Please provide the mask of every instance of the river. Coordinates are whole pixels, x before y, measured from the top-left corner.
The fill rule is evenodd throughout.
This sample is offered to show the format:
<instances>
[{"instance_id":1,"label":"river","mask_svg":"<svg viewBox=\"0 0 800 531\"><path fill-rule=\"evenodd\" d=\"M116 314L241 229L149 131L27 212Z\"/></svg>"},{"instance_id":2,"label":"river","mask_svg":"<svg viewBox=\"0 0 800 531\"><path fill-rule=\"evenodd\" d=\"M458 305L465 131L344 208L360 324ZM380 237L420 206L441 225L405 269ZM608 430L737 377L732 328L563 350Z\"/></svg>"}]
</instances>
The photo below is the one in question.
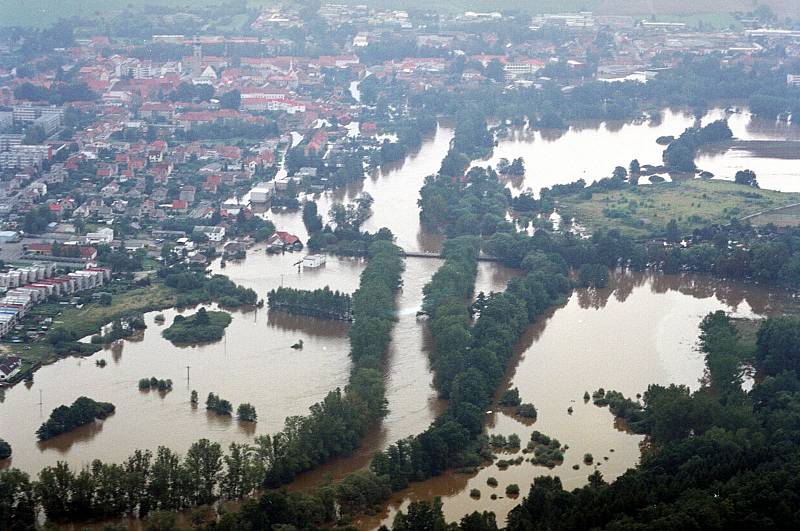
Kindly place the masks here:
<instances>
[{"instance_id":1,"label":"river","mask_svg":"<svg viewBox=\"0 0 800 531\"><path fill-rule=\"evenodd\" d=\"M225 444L250 441L253 436L281 430L285 416L305 414L309 406L323 398L328 391L346 385L350 367L347 324L300 317L265 310L233 313L233 320L222 341L195 347L177 347L161 337L160 330L172 322L178 310L147 313L147 330L117 346L84 358L70 357L37 370L32 386L20 384L4 392L0 412L0 436L11 444L15 453L0 466L14 466L35 475L42 468L62 460L77 468L88 465L93 458L121 463L136 448L155 450L161 444L183 453L200 436ZM415 433L432 421L441 409L431 384L424 324L415 318L421 304L421 289L440 264L439 260L408 259L399 306L399 316L385 370L390 412L365 457L388 442ZM441 127L403 163L384 168L347 189L323 194L317 198L324 214L333 201L354 197L363 190L373 195L375 214L364 227L372 231L389 224L398 236L398 243L408 249L438 250L442 239L420 229L416 199L425 176L436 171L449 146L452 130ZM357 288L364 261L359 259L330 257L322 269L298 269L296 264L305 253L266 254L262 246L255 246L243 261L229 261L223 270L216 260L211 270L228 275L233 281L256 290L260 299L278 285L311 289L325 286L351 293ZM55 407L72 402L81 395L116 404L117 410L110 418L39 444L34 433ZM236 405L244 401L254 404L259 418L255 426L207 413L201 402L212 391ZM299 211L268 213L278 227L308 239ZM504 289L507 269L484 262L481 275L485 291ZM138 391L138 379L152 376L173 379L174 389L165 395ZM192 388L200 394L201 406L193 409L188 400ZM289 347L301 338L305 348L298 353ZM157 324L154 317L163 312L167 324ZM94 364L101 358L109 363L103 369Z\"/></svg>"},{"instance_id":2,"label":"river","mask_svg":"<svg viewBox=\"0 0 800 531\"><path fill-rule=\"evenodd\" d=\"M8 389L0 409L0 436L11 442L15 455L5 463L33 473L62 459L79 468L95 458L120 462L135 449L166 445L181 453L202 436L225 444L280 430L287 415L303 414L329 391L346 383L350 368L347 325L262 311L236 312L223 341L193 348L177 347L162 338L154 313L146 314L148 329L138 336L86 358L67 358L37 371L34 383ZM520 345L509 384L519 387L523 400L536 403L540 419L529 427L499 412L486 418L490 432L521 434L524 442L534 427L571 445L564 464L555 470L569 487L580 485L588 473L586 466L575 472L570 468L588 451L594 454L608 480L638 462L640 437L615 429L609 411L582 404L582 392L602 386L634 395L651 383L681 382L696 388L703 361L694 348L699 320L706 312L721 308L745 316L769 314L783 304L780 296L770 297L762 288L687 276L637 275L616 277L610 290L577 290L567 302L530 327ZM442 261L408 258L398 301L399 313L385 367L389 413L356 454L299 477L292 489L316 484L329 473L336 478L366 465L373 453L400 438L423 431L445 405L435 397L427 354L431 345L424 322L416 320L423 288ZM515 188L548 186L582 177L599 168L609 170L636 157L643 162L659 162L663 147L654 142L661 134L679 134L693 118L667 110L660 122L575 127L555 138L536 132L529 139L519 136L501 141L492 158L525 156L528 174ZM373 196L373 215L363 226L369 231L388 225L401 247L411 251L436 251L443 239L420 228L417 198L425 176L437 171L453 136L452 128L441 127L401 164L377 170L361 182L314 197L323 216L334 201L351 200L364 191ZM243 261L229 261L224 271L216 261L211 268L266 297L266 291L281 285L306 288L329 287L348 292L356 290L363 260L331 257L322 269L297 271L296 263L305 253L267 254L257 245ZM525 493L532 476L547 471L524 464L500 473L493 465L472 476L448 474L394 495L383 521L411 499L442 495L448 520L474 509L494 509L502 522L513 501L502 498L505 485L516 481ZM80 395L113 402L118 408L112 418L38 445L33 433L55 406L72 403ZM255 426L219 418L189 404L189 390L197 389L202 401L211 390L235 404L246 401L256 406L259 419ZM515 272L494 263L480 262L476 291L500 291ZM278 228L308 239L299 211L265 212ZM731 126L739 139L776 134L770 127L754 129L747 115L732 115ZM165 396L138 391L138 379L152 376L172 379L176 388ZM499 478L498 500L491 501L485 481L489 474ZM474 486L484 493L479 501L470 500L468 493ZM298 352L288 347L301 338L305 348ZM361 522L365 528L379 524L380 518ZM104 369L94 365L99 358L110 362ZM164 311L168 324L178 312Z\"/></svg>"},{"instance_id":3,"label":"river","mask_svg":"<svg viewBox=\"0 0 800 531\"><path fill-rule=\"evenodd\" d=\"M360 520L359 527L372 530L382 523L390 527L397 510L406 508L411 501L441 496L447 521L455 521L471 511L495 511L499 524L504 524L508 511L520 501L505 497L505 487L513 482L520 486L522 496L526 495L533 478L540 475L558 475L567 489L581 486L596 467L609 482L639 461L641 436L628 433L614 421L608 410L583 401L583 393L601 388L618 390L633 398L650 384L684 384L695 390L704 371L703 357L696 347L699 320L709 312L722 309L738 317L754 317L782 311L795 305L789 294L771 294L761 287L713 280L707 276L618 273L612 276L609 288L601 290L580 289L575 291L564 305L553 309L529 328L519 343L504 388L518 387L523 402L533 402L538 411L538 419L530 425L500 410L486 416L489 434L519 434L524 448L533 430L538 430L569 445L563 464L551 470L525 462L502 471L494 463L471 475L449 472L396 493L382 515ZM581 462L586 452L594 454L596 466L587 467ZM493 489L486 484L489 477L495 477L500 485ZM473 499L469 493L474 487L481 491L480 500ZM512 458L521 453L498 452L500 458ZM495 500L489 498L493 492L499 497Z\"/></svg>"}]
</instances>

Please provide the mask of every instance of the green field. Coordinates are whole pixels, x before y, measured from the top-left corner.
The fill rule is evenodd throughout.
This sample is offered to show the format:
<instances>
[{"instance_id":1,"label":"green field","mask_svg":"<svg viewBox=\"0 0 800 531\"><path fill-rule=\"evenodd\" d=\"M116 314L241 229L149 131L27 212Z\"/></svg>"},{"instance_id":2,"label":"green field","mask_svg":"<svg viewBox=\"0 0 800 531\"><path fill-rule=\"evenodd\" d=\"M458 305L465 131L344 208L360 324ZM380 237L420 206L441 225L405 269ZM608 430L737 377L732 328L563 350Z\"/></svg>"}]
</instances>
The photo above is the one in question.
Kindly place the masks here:
<instances>
[{"instance_id":1,"label":"green field","mask_svg":"<svg viewBox=\"0 0 800 531\"><path fill-rule=\"evenodd\" d=\"M745 216L773 208L800 202L800 194L753 189L729 182L712 180L706 181L693 179L653 185L647 185L593 194L592 199L586 199L579 194L558 198L558 207L562 212L575 217L578 223L592 230L600 228L620 230L624 234L641 237L662 231L671 219L676 219L684 233L711 223L727 223L732 218L740 219ZM761 223L766 221L756 220L752 223Z\"/></svg>"},{"instance_id":2,"label":"green field","mask_svg":"<svg viewBox=\"0 0 800 531\"><path fill-rule=\"evenodd\" d=\"M657 20L674 20L686 22L692 27L702 20L705 25L716 27L728 27L732 21L731 12L752 10L756 4L751 0L509 0L443 0L436 2L425 0L337 0L355 5L364 4L381 8L420 10L435 10L445 13L455 13L467 10L482 11L519 11L531 13L582 11L592 11L601 14L620 14L647 17L655 15ZM16 25L35 26L49 25L61 19L75 16L92 17L118 12L128 6L200 7L220 4L220 0L0 0L0 26L12 26ZM800 2L793 0L761 0L757 3L769 5L779 16L800 17ZM276 4L278 0L247 0L254 7Z\"/></svg>"},{"instance_id":3,"label":"green field","mask_svg":"<svg viewBox=\"0 0 800 531\"><path fill-rule=\"evenodd\" d=\"M150 286L140 288L136 288L114 297L110 306L103 306L96 302L87 305L80 309L70 306L64 307L51 304L45 304L35 308L31 315L44 315L53 317L53 331L60 328L73 332L80 338L98 332L102 327L115 319L139 312L153 311L174 306L177 300L175 291L160 284L155 283ZM44 341L27 344L3 344L4 349L14 353L27 361L48 363L56 358L52 345Z\"/></svg>"}]
</instances>

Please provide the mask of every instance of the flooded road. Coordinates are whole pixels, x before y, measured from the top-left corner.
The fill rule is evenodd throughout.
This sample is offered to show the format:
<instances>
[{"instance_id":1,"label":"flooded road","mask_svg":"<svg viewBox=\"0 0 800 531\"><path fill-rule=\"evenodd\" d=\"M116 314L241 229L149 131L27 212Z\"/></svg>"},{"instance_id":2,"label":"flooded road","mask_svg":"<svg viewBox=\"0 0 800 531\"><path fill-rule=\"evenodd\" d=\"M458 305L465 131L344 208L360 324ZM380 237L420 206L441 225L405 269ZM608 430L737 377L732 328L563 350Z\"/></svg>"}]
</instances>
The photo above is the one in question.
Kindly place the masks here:
<instances>
[{"instance_id":1,"label":"flooded road","mask_svg":"<svg viewBox=\"0 0 800 531\"><path fill-rule=\"evenodd\" d=\"M533 430L538 430L569 445L563 464L551 470L525 462L501 471L495 463L472 475L451 472L396 493L383 515L359 522L363 529L373 529L382 523L389 525L399 507L405 509L410 501L442 496L447 521L457 520L469 512L491 510L497 514L499 523L503 523L509 510L520 501L505 497L505 487L515 482L524 497L534 476L552 474L558 475L568 489L583 485L588 475L597 467L609 482L639 461L642 436L626 433L621 426L616 426L608 410L583 401L583 393L601 388L618 390L631 397L644 392L651 383L679 383L697 389L704 367L703 357L696 349L699 320L709 312L721 309L740 317L750 317L774 313L794 306L788 295L770 293L760 287L715 281L707 277L618 273L607 290L576 290L564 306L553 309L539 321L530 326L517 346L517 357L507 377L507 387L518 387L523 402L533 402L538 411L537 421L529 425L507 412L497 411L487 416L488 433L519 434L524 448ZM585 466L581 460L586 452L593 454L596 466ZM487 485L488 477L495 477L500 484L494 489ZM481 490L480 500L469 497L472 488ZM500 459L513 457L517 454L498 452ZM491 493L497 494L498 499L490 500Z\"/></svg>"}]
</instances>

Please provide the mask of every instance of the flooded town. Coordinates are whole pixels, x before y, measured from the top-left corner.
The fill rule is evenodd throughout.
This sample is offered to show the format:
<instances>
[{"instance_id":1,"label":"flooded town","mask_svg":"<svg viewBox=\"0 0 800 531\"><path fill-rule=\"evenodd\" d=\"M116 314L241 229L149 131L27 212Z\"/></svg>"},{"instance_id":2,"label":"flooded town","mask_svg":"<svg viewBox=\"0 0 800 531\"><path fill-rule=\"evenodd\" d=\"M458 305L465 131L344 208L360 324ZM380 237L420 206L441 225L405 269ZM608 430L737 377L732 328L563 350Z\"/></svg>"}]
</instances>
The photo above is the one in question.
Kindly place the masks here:
<instances>
[{"instance_id":1,"label":"flooded town","mask_svg":"<svg viewBox=\"0 0 800 531\"><path fill-rule=\"evenodd\" d=\"M800 227L800 14L792 2L678 8L667 13L606 3L556 12L533 1L509 7L475 1L444 10L414 2L398 6L254 1L99 5L87 13L47 0L16 8L0 0L0 45L0 529L558 529L764 527L789 530L800 524L790 472L800 461L795 407L800 403Z\"/></svg>"}]
</instances>

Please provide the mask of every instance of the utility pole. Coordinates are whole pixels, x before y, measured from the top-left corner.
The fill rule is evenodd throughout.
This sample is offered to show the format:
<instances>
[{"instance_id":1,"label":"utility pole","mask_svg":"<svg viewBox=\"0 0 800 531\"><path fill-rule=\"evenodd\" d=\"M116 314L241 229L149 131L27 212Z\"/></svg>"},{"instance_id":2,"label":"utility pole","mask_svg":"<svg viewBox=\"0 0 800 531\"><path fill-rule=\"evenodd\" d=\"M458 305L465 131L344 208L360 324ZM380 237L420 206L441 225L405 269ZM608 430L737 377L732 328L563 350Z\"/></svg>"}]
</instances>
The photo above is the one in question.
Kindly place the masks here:
<instances>
[{"instance_id":1,"label":"utility pole","mask_svg":"<svg viewBox=\"0 0 800 531\"><path fill-rule=\"evenodd\" d=\"M188 365L186 366L187 372L187 383L190 379L190 366Z\"/></svg>"}]
</instances>

